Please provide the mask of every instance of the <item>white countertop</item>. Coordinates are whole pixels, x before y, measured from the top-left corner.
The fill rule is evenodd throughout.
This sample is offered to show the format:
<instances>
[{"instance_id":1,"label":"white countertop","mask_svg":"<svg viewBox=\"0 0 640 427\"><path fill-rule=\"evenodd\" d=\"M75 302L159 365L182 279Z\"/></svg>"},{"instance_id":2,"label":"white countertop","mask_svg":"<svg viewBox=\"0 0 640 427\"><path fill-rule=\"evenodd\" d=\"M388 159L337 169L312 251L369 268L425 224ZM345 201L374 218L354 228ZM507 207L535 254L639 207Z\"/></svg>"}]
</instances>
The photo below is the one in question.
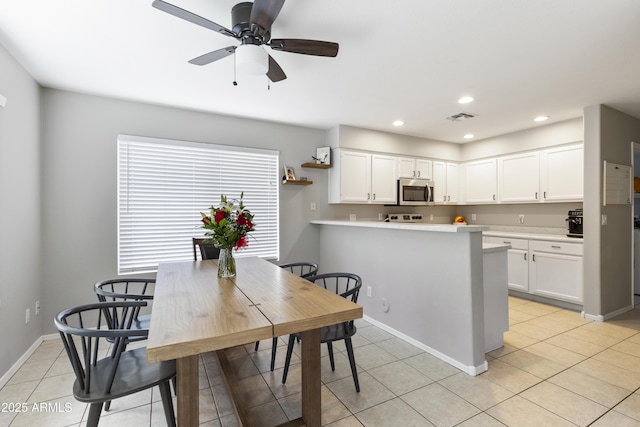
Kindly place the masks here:
<instances>
[{"instance_id":1,"label":"white countertop","mask_svg":"<svg viewBox=\"0 0 640 427\"><path fill-rule=\"evenodd\" d=\"M504 231L484 231L483 236L500 237L517 238L531 240L540 240L583 244L583 238L574 238L559 234L551 234L529 233L516 232Z\"/></svg>"},{"instance_id":2,"label":"white countertop","mask_svg":"<svg viewBox=\"0 0 640 427\"><path fill-rule=\"evenodd\" d=\"M311 224L357 227L388 229L411 230L416 231L439 232L482 232L490 229L488 226L480 225L468 225L446 224L411 223L400 223L376 221L358 221L336 220L312 220Z\"/></svg>"}]
</instances>

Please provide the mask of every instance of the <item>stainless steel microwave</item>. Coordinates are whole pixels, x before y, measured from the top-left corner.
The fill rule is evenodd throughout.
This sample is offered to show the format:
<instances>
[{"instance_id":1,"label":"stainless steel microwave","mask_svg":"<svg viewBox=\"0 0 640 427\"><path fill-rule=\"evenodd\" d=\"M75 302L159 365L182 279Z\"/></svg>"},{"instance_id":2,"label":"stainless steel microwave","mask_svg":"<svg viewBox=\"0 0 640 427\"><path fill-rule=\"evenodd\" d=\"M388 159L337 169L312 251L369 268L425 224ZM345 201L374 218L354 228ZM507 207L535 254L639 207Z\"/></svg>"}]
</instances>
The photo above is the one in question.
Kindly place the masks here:
<instances>
[{"instance_id":1,"label":"stainless steel microwave","mask_svg":"<svg viewBox=\"0 0 640 427\"><path fill-rule=\"evenodd\" d=\"M412 206L425 206L434 204L433 195L434 197L434 181L423 179L398 179L397 198L397 205Z\"/></svg>"}]
</instances>

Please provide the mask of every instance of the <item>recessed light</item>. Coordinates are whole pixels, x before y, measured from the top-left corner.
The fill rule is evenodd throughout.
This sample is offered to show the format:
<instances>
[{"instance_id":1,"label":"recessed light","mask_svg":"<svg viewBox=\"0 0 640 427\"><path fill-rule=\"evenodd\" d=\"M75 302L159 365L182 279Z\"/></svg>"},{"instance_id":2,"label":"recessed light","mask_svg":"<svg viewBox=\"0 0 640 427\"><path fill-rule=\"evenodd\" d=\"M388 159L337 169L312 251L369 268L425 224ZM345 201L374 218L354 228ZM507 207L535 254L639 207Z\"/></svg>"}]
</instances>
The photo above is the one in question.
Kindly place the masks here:
<instances>
[{"instance_id":1,"label":"recessed light","mask_svg":"<svg viewBox=\"0 0 640 427\"><path fill-rule=\"evenodd\" d=\"M395 120L392 124L397 127L405 125L403 124L405 123L401 120Z\"/></svg>"},{"instance_id":2,"label":"recessed light","mask_svg":"<svg viewBox=\"0 0 640 427\"><path fill-rule=\"evenodd\" d=\"M470 102L474 101L474 98L470 96L462 96L458 101L458 103L463 104L472 103Z\"/></svg>"},{"instance_id":3,"label":"recessed light","mask_svg":"<svg viewBox=\"0 0 640 427\"><path fill-rule=\"evenodd\" d=\"M534 117L534 121L539 122L545 121L549 119L549 117L547 116L539 116L535 118Z\"/></svg>"},{"instance_id":4,"label":"recessed light","mask_svg":"<svg viewBox=\"0 0 640 427\"><path fill-rule=\"evenodd\" d=\"M474 138L474 134L468 133L469 134L465 134L464 137L465 139L469 139Z\"/></svg>"}]
</instances>

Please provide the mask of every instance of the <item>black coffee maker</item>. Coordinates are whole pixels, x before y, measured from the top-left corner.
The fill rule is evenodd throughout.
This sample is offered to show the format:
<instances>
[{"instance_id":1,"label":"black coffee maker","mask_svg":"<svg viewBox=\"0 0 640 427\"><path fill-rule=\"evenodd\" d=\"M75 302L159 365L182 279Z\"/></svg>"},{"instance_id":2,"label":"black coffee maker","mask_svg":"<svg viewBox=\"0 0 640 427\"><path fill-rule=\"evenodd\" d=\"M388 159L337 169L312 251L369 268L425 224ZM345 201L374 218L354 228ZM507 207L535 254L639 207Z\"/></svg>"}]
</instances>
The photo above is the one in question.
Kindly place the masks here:
<instances>
[{"instance_id":1,"label":"black coffee maker","mask_svg":"<svg viewBox=\"0 0 640 427\"><path fill-rule=\"evenodd\" d=\"M568 214L568 218L566 220L568 224L568 232L567 237L583 238L583 208L573 210L569 210Z\"/></svg>"}]
</instances>

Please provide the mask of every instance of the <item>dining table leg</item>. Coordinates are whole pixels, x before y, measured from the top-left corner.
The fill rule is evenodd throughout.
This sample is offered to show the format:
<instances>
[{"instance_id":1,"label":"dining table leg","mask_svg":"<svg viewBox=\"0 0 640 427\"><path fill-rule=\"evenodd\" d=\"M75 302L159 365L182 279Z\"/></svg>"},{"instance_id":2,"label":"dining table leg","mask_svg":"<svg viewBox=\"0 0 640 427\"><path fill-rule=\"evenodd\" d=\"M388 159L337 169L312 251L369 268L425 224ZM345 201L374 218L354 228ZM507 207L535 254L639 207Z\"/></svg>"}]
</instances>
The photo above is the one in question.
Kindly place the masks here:
<instances>
[{"instance_id":1,"label":"dining table leg","mask_svg":"<svg viewBox=\"0 0 640 427\"><path fill-rule=\"evenodd\" d=\"M183 427L197 427L199 423L199 375L198 371L199 367L199 355L194 355L176 359L177 383L176 397L177 399L177 416L178 426Z\"/></svg>"},{"instance_id":2,"label":"dining table leg","mask_svg":"<svg viewBox=\"0 0 640 427\"><path fill-rule=\"evenodd\" d=\"M302 417L307 427L321 427L321 379L320 344L320 329L313 329L301 333L302 349L301 359L302 375Z\"/></svg>"}]
</instances>

